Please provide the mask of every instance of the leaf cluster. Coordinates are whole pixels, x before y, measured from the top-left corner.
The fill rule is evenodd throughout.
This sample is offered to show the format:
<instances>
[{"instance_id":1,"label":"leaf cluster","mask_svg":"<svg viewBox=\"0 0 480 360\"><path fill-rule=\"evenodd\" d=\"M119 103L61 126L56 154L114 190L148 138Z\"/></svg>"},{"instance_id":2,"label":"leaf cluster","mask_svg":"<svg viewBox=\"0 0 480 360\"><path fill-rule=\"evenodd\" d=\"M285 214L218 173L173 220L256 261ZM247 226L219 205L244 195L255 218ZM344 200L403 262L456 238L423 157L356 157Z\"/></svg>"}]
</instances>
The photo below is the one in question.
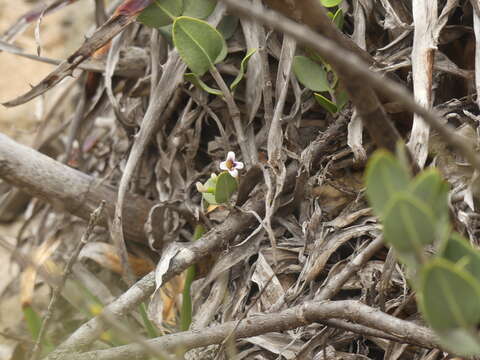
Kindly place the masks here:
<instances>
[{"instance_id":1,"label":"leaf cluster","mask_svg":"<svg viewBox=\"0 0 480 360\"><path fill-rule=\"evenodd\" d=\"M369 162L366 173L366 194L375 214L380 218L384 228L384 238L394 249L399 259L406 265L410 280L417 293L417 301L424 318L435 331L446 348L460 355L471 356L480 353L480 338L477 333L476 329L480 322L480 252L472 247L467 239L452 230L449 221L448 195L449 187L436 169L428 169L412 178L405 163L399 160L388 152L380 150L376 152ZM435 253L429 256L427 252Z\"/></svg>"}]
</instances>

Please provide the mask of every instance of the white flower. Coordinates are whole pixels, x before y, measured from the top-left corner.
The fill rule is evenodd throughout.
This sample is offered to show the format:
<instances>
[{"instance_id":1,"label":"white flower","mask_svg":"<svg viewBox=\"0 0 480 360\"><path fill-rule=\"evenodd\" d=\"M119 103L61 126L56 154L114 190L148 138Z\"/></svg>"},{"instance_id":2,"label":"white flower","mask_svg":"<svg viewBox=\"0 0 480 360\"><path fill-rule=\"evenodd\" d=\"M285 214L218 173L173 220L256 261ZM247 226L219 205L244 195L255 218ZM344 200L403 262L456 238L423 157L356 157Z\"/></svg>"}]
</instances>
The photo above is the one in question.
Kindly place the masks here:
<instances>
[{"instance_id":1,"label":"white flower","mask_svg":"<svg viewBox=\"0 0 480 360\"><path fill-rule=\"evenodd\" d=\"M232 177L238 177L238 170L240 170L244 168L244 164L241 162L235 161L236 156L234 152L230 151L227 155L226 161L220 163L220 169L228 171Z\"/></svg>"}]
</instances>

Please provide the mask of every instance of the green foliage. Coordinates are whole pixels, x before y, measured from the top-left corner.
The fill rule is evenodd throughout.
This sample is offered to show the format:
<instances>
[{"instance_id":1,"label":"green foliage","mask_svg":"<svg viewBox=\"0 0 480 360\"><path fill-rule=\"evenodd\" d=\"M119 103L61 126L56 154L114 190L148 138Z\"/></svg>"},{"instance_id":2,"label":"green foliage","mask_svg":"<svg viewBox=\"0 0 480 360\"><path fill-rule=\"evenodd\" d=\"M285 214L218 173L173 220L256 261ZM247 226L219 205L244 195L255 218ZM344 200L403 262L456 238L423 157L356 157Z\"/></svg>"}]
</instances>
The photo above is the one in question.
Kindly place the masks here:
<instances>
[{"instance_id":1,"label":"green foliage","mask_svg":"<svg viewBox=\"0 0 480 360\"><path fill-rule=\"evenodd\" d=\"M216 205L217 203L215 199L215 194L217 183L217 176L211 176L203 186L207 189L206 191L202 191L202 195L203 199L207 204Z\"/></svg>"},{"instance_id":2,"label":"green foliage","mask_svg":"<svg viewBox=\"0 0 480 360\"><path fill-rule=\"evenodd\" d=\"M217 204L225 203L228 202L231 196L236 190L238 186L237 180L233 177L227 172L223 172L218 175L217 180L217 184L215 192L215 200Z\"/></svg>"},{"instance_id":3,"label":"green foliage","mask_svg":"<svg viewBox=\"0 0 480 360\"><path fill-rule=\"evenodd\" d=\"M159 29L160 33L177 48L179 54L192 72L185 74L185 79L204 91L217 96L222 96L223 92L208 85L200 78L207 72L214 67L216 63L223 61L227 55L226 39L232 36L238 26L238 18L230 15L224 16L217 29L201 19L208 17L213 11L216 5L216 0L155 0L138 16L137 20L145 25ZM256 50L250 49L240 63L240 70L230 87L232 92L244 77L248 61Z\"/></svg>"},{"instance_id":4,"label":"green foliage","mask_svg":"<svg viewBox=\"0 0 480 360\"><path fill-rule=\"evenodd\" d=\"M183 0L154 0L154 2L138 15L137 20L138 21L148 26L156 28L162 27L170 24L174 21L176 17L181 15L184 8L184 4Z\"/></svg>"},{"instance_id":5,"label":"green foliage","mask_svg":"<svg viewBox=\"0 0 480 360\"><path fill-rule=\"evenodd\" d=\"M329 8L337 6L343 1L341 0L320 0L323 6Z\"/></svg>"},{"instance_id":6,"label":"green foliage","mask_svg":"<svg viewBox=\"0 0 480 360\"><path fill-rule=\"evenodd\" d=\"M205 74L216 63L221 61L225 58L227 50L225 41L220 33L214 28L206 22L201 20L185 16L181 16L176 19L173 25L172 31L173 37L173 41L180 55L187 65L196 75L201 76Z\"/></svg>"},{"instance_id":7,"label":"green foliage","mask_svg":"<svg viewBox=\"0 0 480 360\"><path fill-rule=\"evenodd\" d=\"M248 62L251 57L256 51L256 49L250 49L242 60L240 66L240 70L236 77L230 86L230 88L233 92L243 78L244 77Z\"/></svg>"},{"instance_id":8,"label":"green foliage","mask_svg":"<svg viewBox=\"0 0 480 360\"><path fill-rule=\"evenodd\" d=\"M380 150L374 154L368 164L365 177L367 186L366 195L376 214L381 217L390 199L398 192L406 190L409 185L410 177L401 164L396 160L394 156L387 152Z\"/></svg>"},{"instance_id":9,"label":"green foliage","mask_svg":"<svg viewBox=\"0 0 480 360\"><path fill-rule=\"evenodd\" d=\"M425 245L433 244L436 236L435 223L432 210L418 199L406 192L397 192L388 203L384 213L383 223L385 240L389 242L399 253L407 253L412 251L416 254L422 254Z\"/></svg>"},{"instance_id":10,"label":"green foliage","mask_svg":"<svg viewBox=\"0 0 480 360\"><path fill-rule=\"evenodd\" d=\"M200 77L193 73L187 73L184 75L184 79L190 82L196 86L197 87L210 94L218 96L222 96L223 94L221 90L216 89L209 86L204 82L202 81Z\"/></svg>"},{"instance_id":11,"label":"green foliage","mask_svg":"<svg viewBox=\"0 0 480 360\"><path fill-rule=\"evenodd\" d=\"M473 248L461 235L451 231L448 219L448 185L444 182L436 169L425 170L412 179L405 165L386 151L377 151L369 162L366 173L366 193L376 215L381 219L384 226L384 238L395 250L400 260L406 265L410 280L417 292L418 305L426 321L436 332L443 346L456 354L470 356L480 354L480 338L475 332L480 323L480 253L477 249ZM434 246L436 255L427 255L426 246Z\"/></svg>"},{"instance_id":12,"label":"green foliage","mask_svg":"<svg viewBox=\"0 0 480 360\"><path fill-rule=\"evenodd\" d=\"M237 180L233 177L226 171L221 173L217 176L214 175L208 179L206 183L202 185L202 184L197 185L197 189L199 185L202 188L198 190L201 191L204 201L209 205L218 205L223 203L227 203L230 199L233 193L237 190L238 186Z\"/></svg>"},{"instance_id":13,"label":"green foliage","mask_svg":"<svg viewBox=\"0 0 480 360\"><path fill-rule=\"evenodd\" d=\"M150 338L155 338L159 336L159 334L155 326L150 320L147 313L146 307L144 303L139 304L139 311L146 330L149 337Z\"/></svg>"},{"instance_id":14,"label":"green foliage","mask_svg":"<svg viewBox=\"0 0 480 360\"><path fill-rule=\"evenodd\" d=\"M330 85L327 79L327 74L323 66L307 57L303 56L295 56L293 63L293 71L296 76L298 81L308 88L313 91L320 92L330 91Z\"/></svg>"},{"instance_id":15,"label":"green foliage","mask_svg":"<svg viewBox=\"0 0 480 360\"><path fill-rule=\"evenodd\" d=\"M201 19L207 18L213 11L216 5L216 0L184 0L185 3L183 15Z\"/></svg>"},{"instance_id":16,"label":"green foliage","mask_svg":"<svg viewBox=\"0 0 480 360\"><path fill-rule=\"evenodd\" d=\"M309 57L303 56L298 56L294 57L293 70L298 81L307 88L314 91L314 98L324 109L333 114L339 112L348 103L348 96L346 92L339 87L336 73L331 69L330 65L314 52L310 52ZM340 30L343 28L344 22L343 10L339 8L334 12L327 11L327 14ZM322 5L329 8L338 6L342 0L321 0ZM327 92L329 97L325 96Z\"/></svg>"},{"instance_id":17,"label":"green foliage","mask_svg":"<svg viewBox=\"0 0 480 360\"><path fill-rule=\"evenodd\" d=\"M420 289L421 297L420 305L423 313L426 319L433 329L443 332L459 328L467 330L472 330L480 321L480 283L467 271L461 267L441 258L435 258L423 267L422 272Z\"/></svg>"},{"instance_id":18,"label":"green foliage","mask_svg":"<svg viewBox=\"0 0 480 360\"><path fill-rule=\"evenodd\" d=\"M32 338L32 339L36 340L39 336L42 323L42 321L40 317L36 312L31 306L27 306L23 308L24 317L29 331Z\"/></svg>"},{"instance_id":19,"label":"green foliage","mask_svg":"<svg viewBox=\"0 0 480 360\"><path fill-rule=\"evenodd\" d=\"M333 114L337 112L338 112L339 109L336 104L324 96L318 93L314 93L315 100L326 110Z\"/></svg>"},{"instance_id":20,"label":"green foliage","mask_svg":"<svg viewBox=\"0 0 480 360\"><path fill-rule=\"evenodd\" d=\"M336 26L341 30L343 29L344 21L343 9L338 9L333 16L333 18L332 19Z\"/></svg>"},{"instance_id":21,"label":"green foliage","mask_svg":"<svg viewBox=\"0 0 480 360\"><path fill-rule=\"evenodd\" d=\"M439 256L453 263L462 267L477 279L480 279L480 253L469 244L468 240L464 238L458 233L452 233L448 239L443 245L439 251Z\"/></svg>"}]
</instances>

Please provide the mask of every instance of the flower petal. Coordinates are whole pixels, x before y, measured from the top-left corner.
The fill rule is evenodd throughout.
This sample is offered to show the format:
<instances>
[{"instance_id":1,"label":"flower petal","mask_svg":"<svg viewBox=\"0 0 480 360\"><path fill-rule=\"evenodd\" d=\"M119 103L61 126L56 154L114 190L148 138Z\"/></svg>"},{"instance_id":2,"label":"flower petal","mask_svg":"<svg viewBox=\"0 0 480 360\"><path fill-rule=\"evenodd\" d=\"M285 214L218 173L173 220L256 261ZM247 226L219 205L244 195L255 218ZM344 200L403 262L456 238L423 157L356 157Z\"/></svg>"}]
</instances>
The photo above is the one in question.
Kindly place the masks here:
<instances>
[{"instance_id":1,"label":"flower petal","mask_svg":"<svg viewBox=\"0 0 480 360\"><path fill-rule=\"evenodd\" d=\"M235 153L231 151L230 150L227 154L227 159L226 157L227 162L229 160L233 162L235 162L235 157L236 159Z\"/></svg>"},{"instance_id":2,"label":"flower petal","mask_svg":"<svg viewBox=\"0 0 480 360\"><path fill-rule=\"evenodd\" d=\"M224 161L220 163L220 169L223 170L229 170L227 166L227 161Z\"/></svg>"},{"instance_id":3,"label":"flower petal","mask_svg":"<svg viewBox=\"0 0 480 360\"><path fill-rule=\"evenodd\" d=\"M234 168L238 169L240 170L244 168L244 163L242 162L235 162L234 164Z\"/></svg>"},{"instance_id":4,"label":"flower petal","mask_svg":"<svg viewBox=\"0 0 480 360\"><path fill-rule=\"evenodd\" d=\"M238 170L234 168L235 169L229 170L230 175L235 178L238 177Z\"/></svg>"}]
</instances>

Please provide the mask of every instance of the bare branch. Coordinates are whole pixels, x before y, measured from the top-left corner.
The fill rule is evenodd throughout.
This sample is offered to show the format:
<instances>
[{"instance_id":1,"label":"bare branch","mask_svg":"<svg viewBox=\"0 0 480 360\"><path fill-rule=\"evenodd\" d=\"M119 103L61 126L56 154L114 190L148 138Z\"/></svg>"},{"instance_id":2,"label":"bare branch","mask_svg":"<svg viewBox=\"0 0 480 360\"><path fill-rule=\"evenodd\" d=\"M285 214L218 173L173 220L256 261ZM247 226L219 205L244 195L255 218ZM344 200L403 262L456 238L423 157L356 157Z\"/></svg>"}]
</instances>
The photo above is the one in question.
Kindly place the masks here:
<instances>
[{"instance_id":1,"label":"bare branch","mask_svg":"<svg viewBox=\"0 0 480 360\"><path fill-rule=\"evenodd\" d=\"M375 329L380 330L399 339L403 342L427 348L439 347L437 340L432 331L414 323L396 318L357 301L347 300L341 301L310 302L276 313L248 317L239 324L235 331L236 339L255 336L274 331L285 331L327 319L341 319L346 320ZM148 341L152 347L166 351L178 349L186 350L221 343L237 325L237 321L232 321L220 325L204 329L200 332L183 332L164 336ZM138 358L145 355L145 349L135 344L122 346L110 349L93 351L77 355L68 355L68 359L77 360L118 360ZM351 327L351 330L359 330L363 327ZM377 336L382 334L376 331Z\"/></svg>"},{"instance_id":2,"label":"bare branch","mask_svg":"<svg viewBox=\"0 0 480 360\"><path fill-rule=\"evenodd\" d=\"M14 186L53 205L56 209L67 212L87 220L98 205L99 201L105 200L106 204L105 211L100 220L99 225L108 227L107 217L113 215L116 195L116 188L103 184L99 180L65 165L28 147L15 142L5 135L0 134L0 177ZM126 225L125 234L127 239L146 244L147 240L143 229L143 225L148 217L148 213L153 204L149 201L141 197L128 194L125 209L125 220Z\"/></svg>"}]
</instances>

